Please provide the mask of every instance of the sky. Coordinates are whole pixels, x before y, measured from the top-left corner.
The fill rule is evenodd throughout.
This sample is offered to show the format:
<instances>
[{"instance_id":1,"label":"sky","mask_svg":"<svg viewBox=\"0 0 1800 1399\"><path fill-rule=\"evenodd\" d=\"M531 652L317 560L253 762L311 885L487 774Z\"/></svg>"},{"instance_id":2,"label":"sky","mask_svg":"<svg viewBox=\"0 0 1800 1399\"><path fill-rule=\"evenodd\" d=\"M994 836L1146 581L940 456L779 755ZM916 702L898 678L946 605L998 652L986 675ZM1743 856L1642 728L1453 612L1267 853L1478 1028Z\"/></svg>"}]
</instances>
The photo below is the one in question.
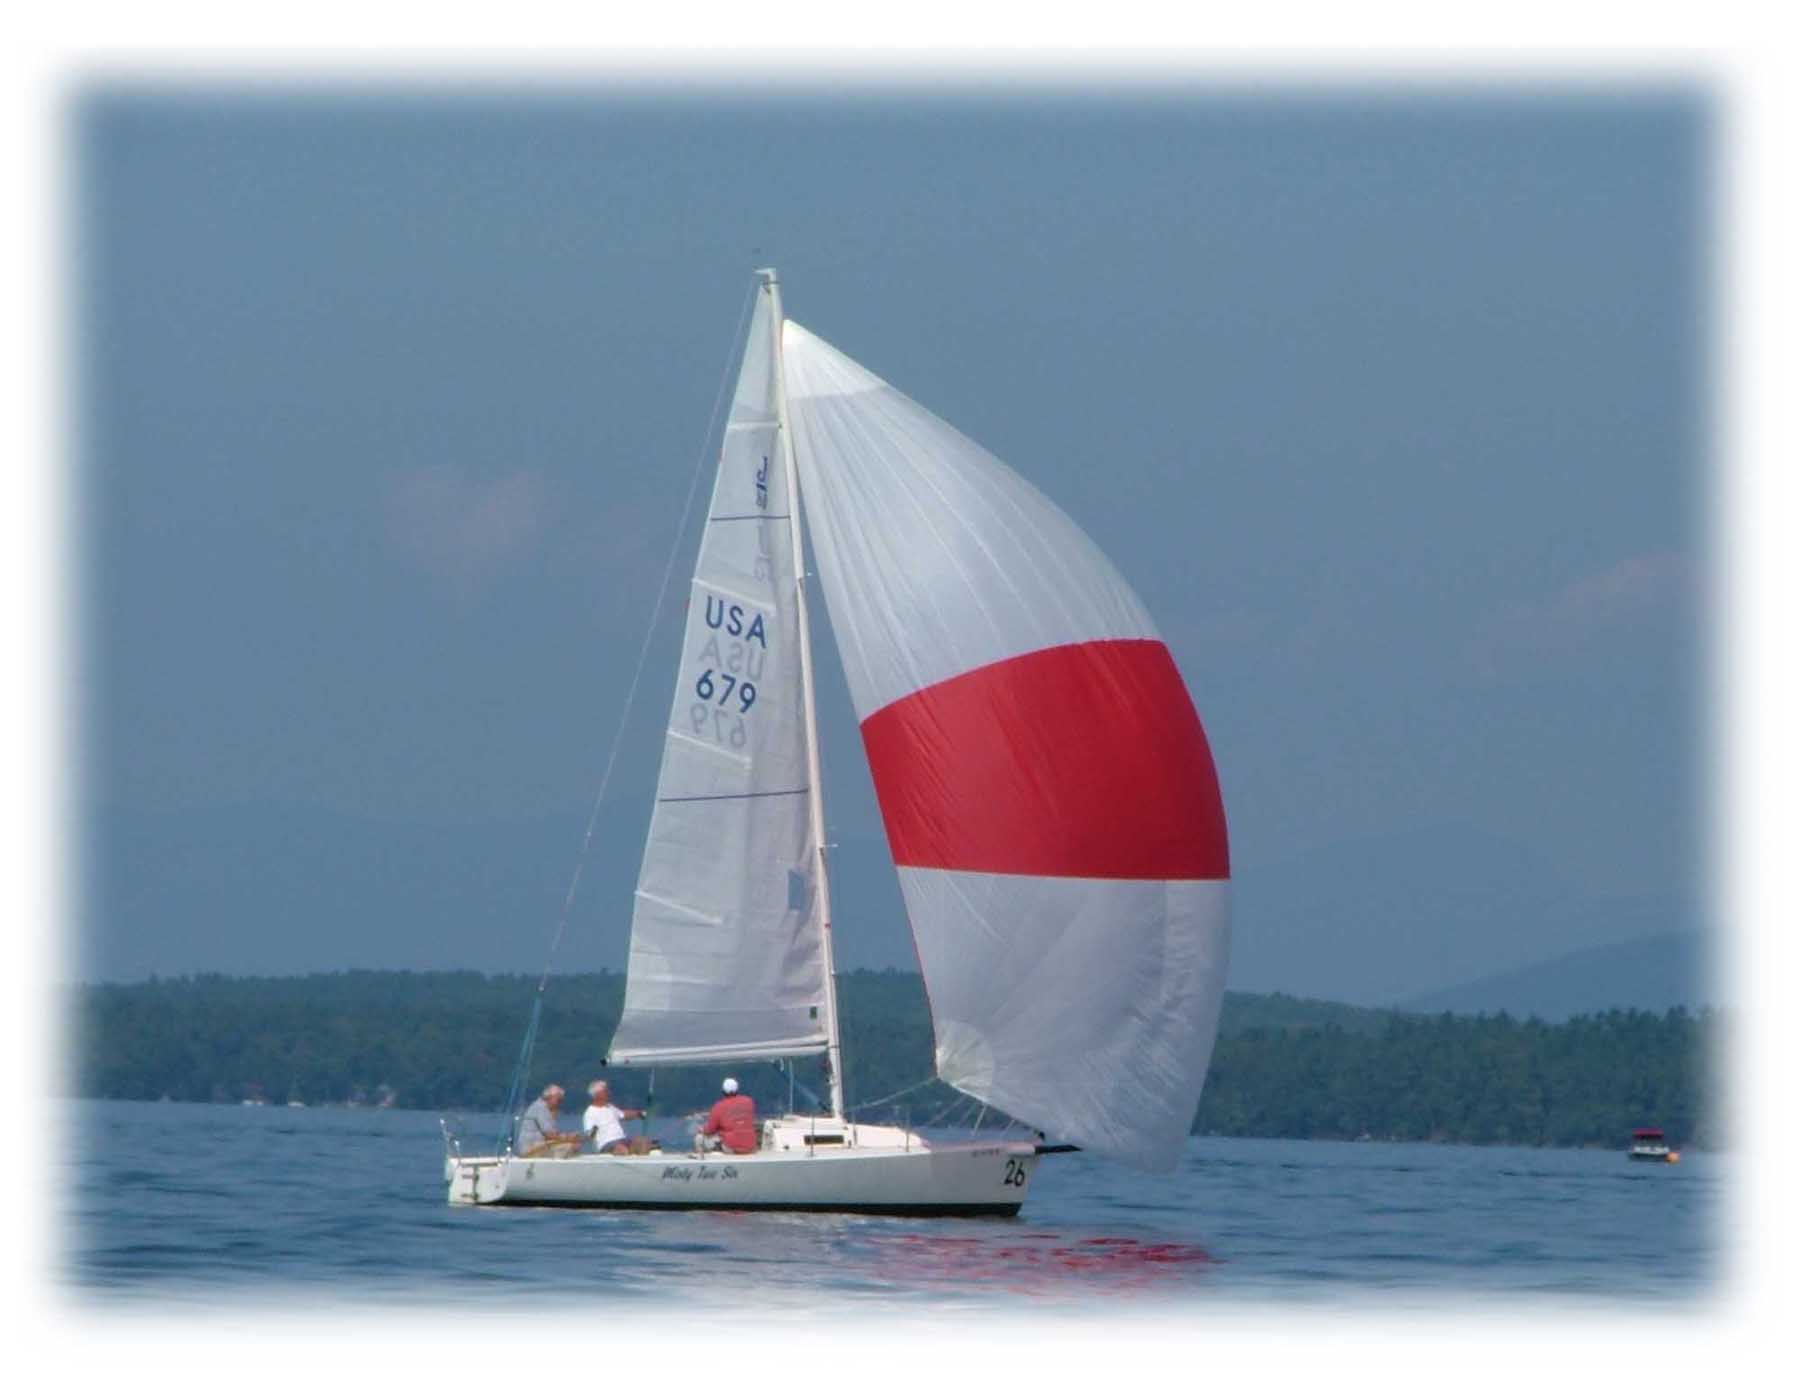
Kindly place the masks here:
<instances>
[{"instance_id":1,"label":"sky","mask_svg":"<svg viewBox=\"0 0 1800 1399\"><path fill-rule=\"evenodd\" d=\"M457 93L140 89L96 84L71 104L76 219L81 909L75 937L86 976L307 971L344 966L542 968L670 550L684 578L696 540L676 535L755 266L779 266L788 313L1014 465L1070 514L1120 566L1157 620L1193 692L1217 757L1231 830L1235 907L1232 986L1381 1002L1621 938L1704 931L1708 263L1710 103L1696 87L1414 93L1371 87L1014 91L1003 97L585 88ZM664 607L559 965L619 967L679 633L679 607ZM827 789L847 964L903 964L910 953L828 628L819 639Z\"/></svg>"}]
</instances>

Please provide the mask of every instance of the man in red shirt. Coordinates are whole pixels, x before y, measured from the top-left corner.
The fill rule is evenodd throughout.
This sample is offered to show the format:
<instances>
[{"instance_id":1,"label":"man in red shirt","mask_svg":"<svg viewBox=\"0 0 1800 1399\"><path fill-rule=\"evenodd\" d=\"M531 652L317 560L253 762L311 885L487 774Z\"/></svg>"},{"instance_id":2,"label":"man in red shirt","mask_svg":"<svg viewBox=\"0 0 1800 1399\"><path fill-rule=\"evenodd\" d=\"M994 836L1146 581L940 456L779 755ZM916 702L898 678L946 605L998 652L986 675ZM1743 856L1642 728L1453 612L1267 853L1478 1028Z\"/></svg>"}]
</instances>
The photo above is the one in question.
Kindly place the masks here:
<instances>
[{"instance_id":1,"label":"man in red shirt","mask_svg":"<svg viewBox=\"0 0 1800 1399\"><path fill-rule=\"evenodd\" d=\"M754 1102L749 1096L740 1092L735 1078L726 1078L721 1086L725 1095L715 1104L695 1140L695 1150L700 1152L721 1150L738 1154L754 1153L757 1145Z\"/></svg>"}]
</instances>

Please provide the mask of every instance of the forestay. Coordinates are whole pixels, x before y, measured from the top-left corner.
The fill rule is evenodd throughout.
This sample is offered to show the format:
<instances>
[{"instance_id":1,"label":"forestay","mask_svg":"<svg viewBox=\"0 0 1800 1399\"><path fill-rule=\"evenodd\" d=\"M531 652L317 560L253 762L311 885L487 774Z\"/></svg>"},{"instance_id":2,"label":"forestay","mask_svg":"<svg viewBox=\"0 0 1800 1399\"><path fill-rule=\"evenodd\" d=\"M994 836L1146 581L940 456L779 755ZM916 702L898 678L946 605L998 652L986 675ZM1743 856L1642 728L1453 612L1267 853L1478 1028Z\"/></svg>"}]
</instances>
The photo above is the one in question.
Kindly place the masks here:
<instances>
[{"instance_id":1,"label":"forestay","mask_svg":"<svg viewBox=\"0 0 1800 1399\"><path fill-rule=\"evenodd\" d=\"M1191 1125L1216 1033L1227 963L1228 855L1223 811L1210 750L1185 685L1141 602L1095 545L1058 509L1001 461L791 320L783 329L788 404L809 529L925 976L936 1033L938 1074L951 1084L1058 1137L1150 1169L1172 1169Z\"/></svg>"},{"instance_id":2,"label":"forestay","mask_svg":"<svg viewBox=\"0 0 1800 1399\"><path fill-rule=\"evenodd\" d=\"M782 1056L825 1046L827 1002L810 828L789 502L780 457L770 304L766 289L757 296L696 568L657 793L635 899L624 1013L608 1056L616 1064Z\"/></svg>"}]
</instances>

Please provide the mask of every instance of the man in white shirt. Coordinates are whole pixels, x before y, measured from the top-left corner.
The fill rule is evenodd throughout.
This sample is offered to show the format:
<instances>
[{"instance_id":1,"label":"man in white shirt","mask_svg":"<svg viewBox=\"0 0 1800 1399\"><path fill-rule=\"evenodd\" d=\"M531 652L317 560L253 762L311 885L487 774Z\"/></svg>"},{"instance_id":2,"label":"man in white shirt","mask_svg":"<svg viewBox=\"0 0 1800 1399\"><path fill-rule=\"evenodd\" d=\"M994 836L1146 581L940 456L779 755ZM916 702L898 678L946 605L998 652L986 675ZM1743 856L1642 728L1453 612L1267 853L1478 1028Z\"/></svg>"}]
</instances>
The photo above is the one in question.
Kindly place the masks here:
<instances>
[{"instance_id":1,"label":"man in white shirt","mask_svg":"<svg viewBox=\"0 0 1800 1399\"><path fill-rule=\"evenodd\" d=\"M589 1085L591 1103L583 1115L583 1133L591 1142L596 1153L619 1155L647 1153L654 1144L646 1137L627 1140L623 1121L633 1118L643 1119L645 1114L642 1109L618 1107L611 1102L608 1084L603 1080L597 1080Z\"/></svg>"}]
</instances>

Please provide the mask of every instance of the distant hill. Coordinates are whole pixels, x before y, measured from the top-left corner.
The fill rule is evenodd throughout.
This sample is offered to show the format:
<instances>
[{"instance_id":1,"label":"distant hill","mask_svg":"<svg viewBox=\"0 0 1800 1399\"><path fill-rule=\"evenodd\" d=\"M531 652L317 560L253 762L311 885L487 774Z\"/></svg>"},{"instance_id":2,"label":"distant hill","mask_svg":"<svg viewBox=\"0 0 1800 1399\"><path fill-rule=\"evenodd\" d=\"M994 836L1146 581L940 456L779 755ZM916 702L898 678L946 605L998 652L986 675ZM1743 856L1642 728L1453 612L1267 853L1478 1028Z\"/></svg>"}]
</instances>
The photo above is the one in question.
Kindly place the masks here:
<instances>
[{"instance_id":1,"label":"distant hill","mask_svg":"<svg viewBox=\"0 0 1800 1399\"><path fill-rule=\"evenodd\" d=\"M1474 1014L1504 1011L1516 1017L1536 1016L1549 1021L1618 1008L1663 1011L1676 1006L1696 1007L1717 1001L1705 977L1702 951L1697 939L1686 937L1650 937L1586 949L1510 971L1483 977L1400 1002L1399 1009L1412 1012Z\"/></svg>"},{"instance_id":2,"label":"distant hill","mask_svg":"<svg viewBox=\"0 0 1800 1399\"><path fill-rule=\"evenodd\" d=\"M1228 991L1224 999L1219 1032L1222 1037L1236 1036L1252 1030L1288 1031L1333 1029L1363 1035L1383 1033L1399 1013L1391 1010L1373 1009L1330 1001L1295 997L1279 993L1252 993Z\"/></svg>"}]
</instances>

